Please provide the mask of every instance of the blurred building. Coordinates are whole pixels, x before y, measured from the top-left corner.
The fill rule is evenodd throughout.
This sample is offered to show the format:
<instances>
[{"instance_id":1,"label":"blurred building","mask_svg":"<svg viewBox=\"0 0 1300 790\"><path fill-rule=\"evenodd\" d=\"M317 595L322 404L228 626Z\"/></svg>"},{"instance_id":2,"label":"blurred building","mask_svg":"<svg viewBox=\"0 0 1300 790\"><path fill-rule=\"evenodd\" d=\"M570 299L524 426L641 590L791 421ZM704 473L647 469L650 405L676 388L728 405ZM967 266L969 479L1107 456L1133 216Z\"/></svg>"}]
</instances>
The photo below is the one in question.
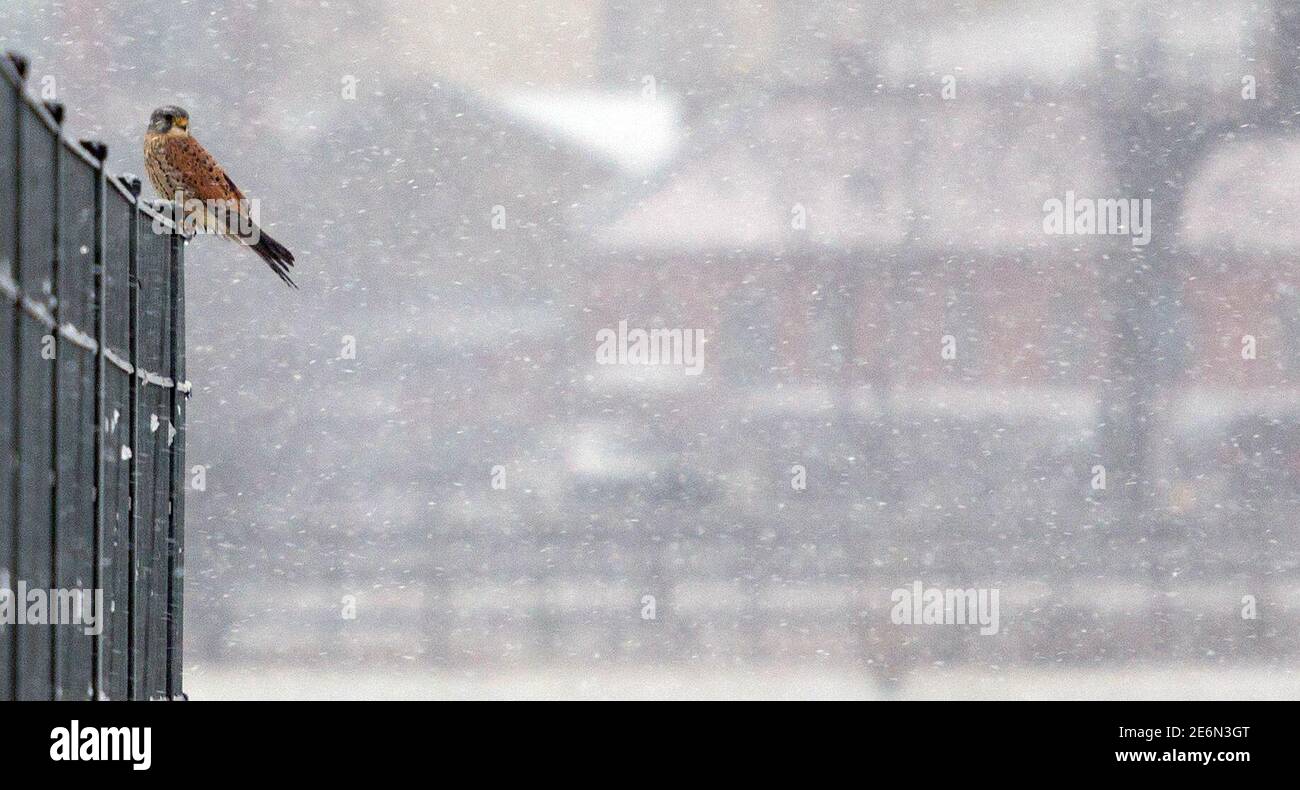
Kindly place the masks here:
<instances>
[{"instance_id":1,"label":"blurred building","mask_svg":"<svg viewBox=\"0 0 1300 790\"><path fill-rule=\"evenodd\" d=\"M1280 80L1294 36L1273 12L1248 5L1064 3L894 9L888 4L577 3L540 11L398 4L394 62L426 59L443 79L379 80L365 102L313 118L334 157L324 169L304 157L268 166L271 182L303 178L301 211L339 218L316 228L315 247L338 252L316 337L265 360L259 379L211 351L191 431L208 426L204 460L221 471L211 491L194 498L189 657L196 661L440 667L834 662L889 681L936 663L1044 667L1247 660L1293 666L1298 649L1295 511L1300 497L1300 450L1292 187L1300 162ZM1001 589L1003 634L898 628L888 621L890 591L921 579L928 585ZM1157 226L1147 249L1122 238L1044 235L1043 202L1065 195L1154 198ZM620 324L701 331L704 372L596 364L597 333ZM270 443L230 429L230 415L246 415ZM338 339L356 335L357 358L339 358ZM1240 617L1243 596L1259 600L1260 619ZM263 393L278 385L296 398L268 403ZM1259 98L1243 99L1244 76L1254 76Z\"/></svg>"}]
</instances>

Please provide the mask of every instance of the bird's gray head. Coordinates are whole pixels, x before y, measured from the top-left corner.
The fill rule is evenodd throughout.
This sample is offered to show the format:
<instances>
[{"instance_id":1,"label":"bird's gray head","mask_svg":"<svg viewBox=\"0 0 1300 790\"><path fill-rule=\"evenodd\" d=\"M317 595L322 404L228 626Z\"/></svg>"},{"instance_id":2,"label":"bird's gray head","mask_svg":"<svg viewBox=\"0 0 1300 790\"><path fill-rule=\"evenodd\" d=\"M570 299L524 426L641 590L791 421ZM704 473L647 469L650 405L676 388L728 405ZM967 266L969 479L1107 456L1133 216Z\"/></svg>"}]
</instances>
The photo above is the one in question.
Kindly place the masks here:
<instances>
[{"instance_id":1,"label":"bird's gray head","mask_svg":"<svg viewBox=\"0 0 1300 790\"><path fill-rule=\"evenodd\" d=\"M189 119L188 113L182 108L168 105L154 110L150 118L149 131L155 133L164 134L175 129L182 133L187 132Z\"/></svg>"}]
</instances>

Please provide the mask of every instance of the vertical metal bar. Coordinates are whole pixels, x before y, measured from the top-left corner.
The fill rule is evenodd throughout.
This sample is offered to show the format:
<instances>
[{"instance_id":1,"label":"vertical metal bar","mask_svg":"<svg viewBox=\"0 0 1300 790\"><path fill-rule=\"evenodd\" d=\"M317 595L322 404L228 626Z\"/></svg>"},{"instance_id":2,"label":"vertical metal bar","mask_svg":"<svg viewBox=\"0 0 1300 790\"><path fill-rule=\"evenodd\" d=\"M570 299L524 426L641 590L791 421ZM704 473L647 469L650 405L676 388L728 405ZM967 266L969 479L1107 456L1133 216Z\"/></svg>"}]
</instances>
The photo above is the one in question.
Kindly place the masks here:
<instances>
[{"instance_id":1,"label":"vertical metal bar","mask_svg":"<svg viewBox=\"0 0 1300 790\"><path fill-rule=\"evenodd\" d=\"M12 459L11 477L2 483L10 488L9 512L0 516L8 519L11 529L9 550L11 559L10 571L14 578L6 580L16 588L20 542L18 537L20 465L16 454L20 427L18 423L20 391L20 307L15 297L11 313L6 319L11 322L10 348L5 351L12 359L12 379L10 383L10 423L12 445L3 449ZM13 235L9 277L15 285L19 282L19 220L21 201L21 160L20 135L24 68L15 60L20 80L15 86L11 98L12 103L13 167L11 188L14 198ZM9 654L8 680L10 685L5 694L8 699L18 699L19 642L17 625L8 628Z\"/></svg>"},{"instance_id":2,"label":"vertical metal bar","mask_svg":"<svg viewBox=\"0 0 1300 790\"><path fill-rule=\"evenodd\" d=\"M184 361L184 261L184 240L178 228L174 228L170 241L170 323L171 327L170 350L170 371L175 385L170 392L170 414L168 424L171 461L169 481L168 590L167 657L167 697L174 700L183 696L182 679L184 508L183 484L184 476L184 410L185 396L179 389L185 380Z\"/></svg>"},{"instance_id":3,"label":"vertical metal bar","mask_svg":"<svg viewBox=\"0 0 1300 790\"><path fill-rule=\"evenodd\" d=\"M138 528L140 495L138 481L139 438L141 397L139 376L132 374L129 385L129 444L130 448L129 471L128 564L127 699L140 699L142 684L137 682L137 676L142 671L136 656L139 645L137 630L137 616L140 610L138 588L140 559L137 555ZM134 202L130 206L128 300L128 346L129 362L136 371L140 363L138 331L140 304L138 208ZM140 198L141 184L137 178L124 181L136 202Z\"/></svg>"},{"instance_id":4,"label":"vertical metal bar","mask_svg":"<svg viewBox=\"0 0 1300 790\"><path fill-rule=\"evenodd\" d=\"M129 585L131 578L129 544L131 535L130 464L132 445L130 434L130 389L134 386L130 371L130 281L130 227L132 207L128 191L106 174L104 294L105 354L115 354L105 360L105 451L103 458L105 483L101 494L105 502L104 548L105 594L109 602L108 617L109 625L104 634L105 678L108 699L127 699L130 617Z\"/></svg>"},{"instance_id":5,"label":"vertical metal bar","mask_svg":"<svg viewBox=\"0 0 1300 790\"><path fill-rule=\"evenodd\" d=\"M103 567L105 519L103 451L103 440L105 417L105 358L103 353L106 343L106 330L104 318L105 290L105 208L107 183L104 165L108 149L102 142L82 141L82 145L97 161L95 200L94 260L93 287L93 317L94 331L98 347L94 362L94 455L93 468L95 496L94 507L93 589L104 590ZM105 624L94 637L92 660L93 698L99 700L106 697L104 678L105 668L103 634L108 628ZM101 621L107 614L100 612Z\"/></svg>"},{"instance_id":6,"label":"vertical metal bar","mask_svg":"<svg viewBox=\"0 0 1300 790\"><path fill-rule=\"evenodd\" d=\"M14 441L13 492L10 522L13 528L12 543L13 568L15 589L19 572L22 545L20 528L22 461L18 454L21 434L20 414L22 366L21 361L21 327L19 306L15 300L11 354L14 361L12 388L12 425ZM22 184L24 166L22 152L23 89L20 85L14 96L14 157L15 235L14 251L12 263L12 277L15 284L21 284L22 259L21 227L23 191ZM13 682L12 699L19 700L21 656L20 628L11 628L13 665L11 677Z\"/></svg>"},{"instance_id":7,"label":"vertical metal bar","mask_svg":"<svg viewBox=\"0 0 1300 790\"><path fill-rule=\"evenodd\" d=\"M59 279L60 275L60 225L62 202L62 170L63 148L61 141L61 131L64 114L62 104L50 103L45 105L58 125L53 146L53 202L51 280L52 314L56 323L53 332L55 357L51 374L50 409L51 424L50 439L51 478L50 501L51 554L50 558L51 588L58 587L60 577L59 508L58 486L59 430L60 368L58 357L60 353L58 328L61 324L63 312L60 303ZM52 628L50 678L52 695L55 700L64 698L61 677L63 638L61 628Z\"/></svg>"}]
</instances>

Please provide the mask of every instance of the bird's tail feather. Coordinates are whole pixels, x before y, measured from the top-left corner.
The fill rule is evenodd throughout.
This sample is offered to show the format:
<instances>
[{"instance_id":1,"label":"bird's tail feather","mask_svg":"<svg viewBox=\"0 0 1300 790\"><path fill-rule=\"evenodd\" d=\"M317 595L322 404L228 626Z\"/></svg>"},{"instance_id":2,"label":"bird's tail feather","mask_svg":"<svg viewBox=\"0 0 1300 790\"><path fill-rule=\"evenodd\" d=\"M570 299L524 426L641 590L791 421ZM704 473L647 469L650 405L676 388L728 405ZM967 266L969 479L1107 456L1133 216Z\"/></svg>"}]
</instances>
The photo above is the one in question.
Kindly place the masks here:
<instances>
[{"instance_id":1,"label":"bird's tail feather","mask_svg":"<svg viewBox=\"0 0 1300 790\"><path fill-rule=\"evenodd\" d=\"M248 246L261 257L277 276L292 288L297 289L297 286L289 275L289 270L294 264L294 256L286 247L275 240L270 235L259 229L255 244L247 239L237 239L242 243Z\"/></svg>"}]
</instances>

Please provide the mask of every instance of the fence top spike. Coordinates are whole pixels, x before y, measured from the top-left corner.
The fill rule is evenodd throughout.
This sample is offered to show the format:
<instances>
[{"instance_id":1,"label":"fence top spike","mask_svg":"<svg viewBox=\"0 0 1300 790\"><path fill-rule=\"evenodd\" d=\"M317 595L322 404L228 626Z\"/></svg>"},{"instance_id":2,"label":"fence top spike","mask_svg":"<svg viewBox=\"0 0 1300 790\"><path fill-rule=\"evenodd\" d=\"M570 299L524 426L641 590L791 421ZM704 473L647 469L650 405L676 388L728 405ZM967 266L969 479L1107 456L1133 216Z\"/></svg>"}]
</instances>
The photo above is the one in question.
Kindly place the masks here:
<instances>
[{"instance_id":1,"label":"fence top spike","mask_svg":"<svg viewBox=\"0 0 1300 790\"><path fill-rule=\"evenodd\" d=\"M47 101L42 103L58 125L62 126L65 114L65 107L63 103L55 101Z\"/></svg>"},{"instance_id":2,"label":"fence top spike","mask_svg":"<svg viewBox=\"0 0 1300 790\"><path fill-rule=\"evenodd\" d=\"M106 143L101 141L86 139L82 139L78 142L83 148L102 164L106 158L108 151Z\"/></svg>"},{"instance_id":3,"label":"fence top spike","mask_svg":"<svg viewBox=\"0 0 1300 790\"><path fill-rule=\"evenodd\" d=\"M29 66L29 62L28 58L14 51L7 51L5 54L13 65L22 80L26 81Z\"/></svg>"},{"instance_id":4,"label":"fence top spike","mask_svg":"<svg viewBox=\"0 0 1300 790\"><path fill-rule=\"evenodd\" d=\"M140 178L132 174L123 174L121 180L134 197L138 198L142 190L142 183Z\"/></svg>"}]
</instances>

